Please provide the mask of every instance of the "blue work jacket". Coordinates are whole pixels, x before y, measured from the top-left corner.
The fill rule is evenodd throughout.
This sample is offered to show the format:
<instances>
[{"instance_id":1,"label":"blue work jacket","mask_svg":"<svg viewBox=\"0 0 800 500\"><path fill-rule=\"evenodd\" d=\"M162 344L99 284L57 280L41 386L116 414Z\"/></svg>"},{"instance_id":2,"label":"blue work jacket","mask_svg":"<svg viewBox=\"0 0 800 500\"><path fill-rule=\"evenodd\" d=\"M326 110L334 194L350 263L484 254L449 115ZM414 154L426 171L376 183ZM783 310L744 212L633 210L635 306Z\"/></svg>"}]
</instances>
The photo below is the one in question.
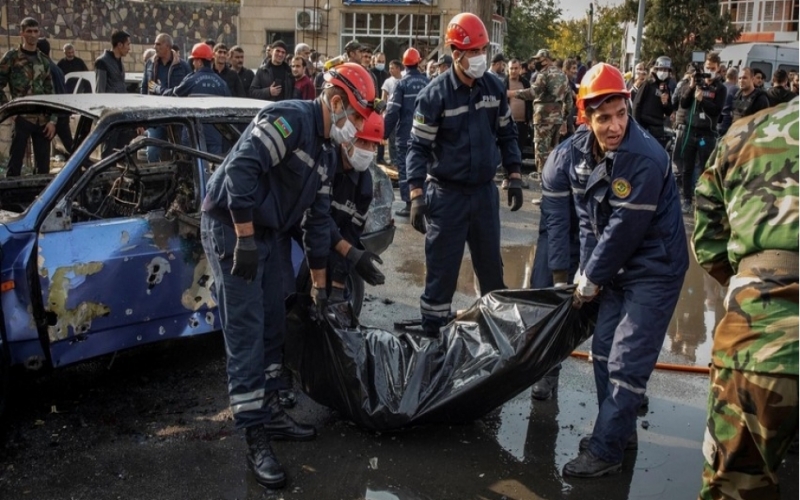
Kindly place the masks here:
<instances>
[{"instance_id":1,"label":"blue work jacket","mask_svg":"<svg viewBox=\"0 0 800 500\"><path fill-rule=\"evenodd\" d=\"M579 224L574 200L571 192L570 171L570 145L568 141L558 145L556 149L549 155L541 173L542 189L540 232L547 232L548 253L548 260L547 267L552 271L568 271L574 267L570 264L579 260L580 247Z\"/></svg>"},{"instance_id":2,"label":"blue work jacket","mask_svg":"<svg viewBox=\"0 0 800 500\"><path fill-rule=\"evenodd\" d=\"M392 132L396 132L396 142L406 147L410 139L416 100L420 91L428 85L429 79L415 68L410 68L397 84L389 100L385 116L384 139L388 138Z\"/></svg>"},{"instance_id":3,"label":"blue work jacket","mask_svg":"<svg viewBox=\"0 0 800 500\"><path fill-rule=\"evenodd\" d=\"M474 80L472 88L461 82L452 68L436 78L418 94L412 127L410 146L406 163L408 182L411 189L421 188L428 174L442 183L454 183L466 185L477 185L492 181L501 162L509 173L519 173L521 164L521 156L517 141L517 130L511 116L504 84L491 74Z\"/></svg>"},{"instance_id":4,"label":"blue work jacket","mask_svg":"<svg viewBox=\"0 0 800 500\"><path fill-rule=\"evenodd\" d=\"M330 247L330 208L331 180L337 165L337 147L324 137L323 118L321 104L317 101L290 100L268 104L258 113L224 161L214 172L208 182L208 190L202 209L225 224L251 222L257 227L265 227L278 232L286 232L302 219L303 240L310 269L325 268Z\"/></svg>"},{"instance_id":5,"label":"blue work jacket","mask_svg":"<svg viewBox=\"0 0 800 500\"><path fill-rule=\"evenodd\" d=\"M162 95L169 96L173 95L182 97L193 96L218 96L231 97L230 91L225 81L210 68L203 67L197 70L185 78L175 87L166 90Z\"/></svg>"},{"instance_id":6,"label":"blue work jacket","mask_svg":"<svg viewBox=\"0 0 800 500\"><path fill-rule=\"evenodd\" d=\"M592 283L602 286L612 283L623 285L628 282L675 278L684 275L688 267L688 249L676 182L673 177L669 156L663 148L631 118L620 146L613 152L609 152L597 162L592 154L596 139L587 127L580 128L557 153L560 157L570 165L569 174L571 187L580 224L581 252L581 268Z\"/></svg>"}]
</instances>

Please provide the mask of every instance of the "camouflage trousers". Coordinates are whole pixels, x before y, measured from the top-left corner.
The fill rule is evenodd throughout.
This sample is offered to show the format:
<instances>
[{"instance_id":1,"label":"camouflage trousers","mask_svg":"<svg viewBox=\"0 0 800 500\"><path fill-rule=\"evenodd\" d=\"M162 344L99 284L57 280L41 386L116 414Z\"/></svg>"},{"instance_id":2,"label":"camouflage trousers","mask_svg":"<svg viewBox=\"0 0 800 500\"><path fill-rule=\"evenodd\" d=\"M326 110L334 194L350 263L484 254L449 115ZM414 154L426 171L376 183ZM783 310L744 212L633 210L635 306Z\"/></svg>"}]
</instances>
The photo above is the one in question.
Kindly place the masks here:
<instances>
[{"instance_id":1,"label":"camouflage trousers","mask_svg":"<svg viewBox=\"0 0 800 500\"><path fill-rule=\"evenodd\" d=\"M560 135L561 123L538 123L534 125L534 147L535 163L537 172L541 173L548 156L558 144Z\"/></svg>"},{"instance_id":2,"label":"camouflage trousers","mask_svg":"<svg viewBox=\"0 0 800 500\"><path fill-rule=\"evenodd\" d=\"M707 425L702 449L705 460L699 499L776 500L780 498L777 475L777 471L793 439L798 431L798 375L792 375L759 373L712 366Z\"/></svg>"}]
</instances>

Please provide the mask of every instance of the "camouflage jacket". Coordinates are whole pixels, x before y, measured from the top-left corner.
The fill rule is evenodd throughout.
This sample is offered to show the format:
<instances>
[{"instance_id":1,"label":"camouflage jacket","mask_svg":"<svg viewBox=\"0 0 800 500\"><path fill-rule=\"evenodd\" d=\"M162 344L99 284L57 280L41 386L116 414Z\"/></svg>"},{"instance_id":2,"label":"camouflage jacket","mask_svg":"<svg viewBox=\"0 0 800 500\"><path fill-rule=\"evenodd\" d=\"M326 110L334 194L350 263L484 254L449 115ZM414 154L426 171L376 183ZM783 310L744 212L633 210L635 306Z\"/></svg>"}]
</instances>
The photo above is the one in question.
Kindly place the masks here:
<instances>
[{"instance_id":1,"label":"camouflage jacket","mask_svg":"<svg viewBox=\"0 0 800 500\"><path fill-rule=\"evenodd\" d=\"M553 64L539 73L529 88L517 91L516 98L533 101L533 120L534 124L543 123L562 123L569 115L573 106L573 96L566 75Z\"/></svg>"},{"instance_id":2,"label":"camouflage jacket","mask_svg":"<svg viewBox=\"0 0 800 500\"><path fill-rule=\"evenodd\" d=\"M31 64L29 59L19 47L8 51L0 61L0 106L8 101L7 96L3 91L7 85L12 99L29 95L55 94L50 68L51 61L41 52L37 51L38 63Z\"/></svg>"},{"instance_id":3,"label":"camouflage jacket","mask_svg":"<svg viewBox=\"0 0 800 500\"><path fill-rule=\"evenodd\" d=\"M798 235L800 192L798 185L800 101L796 98L789 103L763 111L734 123L717 148L696 188L697 205L696 222L693 238L695 255L699 264L716 280L729 287L726 299L726 315L720 323L714 337L713 362L716 366L765 373L798 374L798 286L797 263ZM792 261L792 265L768 264L761 255L742 263L745 257L777 249Z\"/></svg>"}]
</instances>

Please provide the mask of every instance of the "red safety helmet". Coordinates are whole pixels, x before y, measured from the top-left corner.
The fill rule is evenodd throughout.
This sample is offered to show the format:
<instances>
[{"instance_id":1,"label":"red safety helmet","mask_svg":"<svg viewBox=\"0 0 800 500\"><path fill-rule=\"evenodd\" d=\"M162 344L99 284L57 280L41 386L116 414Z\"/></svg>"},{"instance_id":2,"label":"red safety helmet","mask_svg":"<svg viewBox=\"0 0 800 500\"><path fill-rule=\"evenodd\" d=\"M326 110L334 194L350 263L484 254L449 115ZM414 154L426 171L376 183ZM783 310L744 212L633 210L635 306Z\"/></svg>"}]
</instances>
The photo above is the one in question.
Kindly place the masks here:
<instances>
[{"instance_id":1,"label":"red safety helmet","mask_svg":"<svg viewBox=\"0 0 800 500\"><path fill-rule=\"evenodd\" d=\"M208 44L202 42L194 45L190 54L190 58L194 59L213 60L214 55L213 50Z\"/></svg>"},{"instance_id":2,"label":"red safety helmet","mask_svg":"<svg viewBox=\"0 0 800 500\"><path fill-rule=\"evenodd\" d=\"M356 137L362 139L379 144L383 139L384 133L384 119L380 113L371 113L364 122L362 130L356 132Z\"/></svg>"},{"instance_id":3,"label":"red safety helmet","mask_svg":"<svg viewBox=\"0 0 800 500\"><path fill-rule=\"evenodd\" d=\"M463 50L479 49L489 44L489 39L487 30L482 20L474 14L470 13L462 13L455 16L449 23L447 27L445 41L445 46L453 45L456 49Z\"/></svg>"},{"instance_id":4,"label":"red safety helmet","mask_svg":"<svg viewBox=\"0 0 800 500\"><path fill-rule=\"evenodd\" d=\"M593 108L597 107L610 97L619 96L626 98L630 98L630 92L627 88L622 73L615 67L606 63L598 63L593 66L587 71L582 79L578 92L577 103L578 114L577 123L581 124L585 122L585 111L587 105Z\"/></svg>"},{"instance_id":5,"label":"red safety helmet","mask_svg":"<svg viewBox=\"0 0 800 500\"><path fill-rule=\"evenodd\" d=\"M421 56L417 49L413 48L409 48L403 53L402 62L403 66L414 66L418 65L421 60Z\"/></svg>"},{"instance_id":6,"label":"red safety helmet","mask_svg":"<svg viewBox=\"0 0 800 500\"><path fill-rule=\"evenodd\" d=\"M375 96L375 85L370 74L364 67L359 64L353 63L344 63L332 68L324 74L324 80L330 84L342 88L347 94L349 103L362 117L366 118L373 112Z\"/></svg>"}]
</instances>

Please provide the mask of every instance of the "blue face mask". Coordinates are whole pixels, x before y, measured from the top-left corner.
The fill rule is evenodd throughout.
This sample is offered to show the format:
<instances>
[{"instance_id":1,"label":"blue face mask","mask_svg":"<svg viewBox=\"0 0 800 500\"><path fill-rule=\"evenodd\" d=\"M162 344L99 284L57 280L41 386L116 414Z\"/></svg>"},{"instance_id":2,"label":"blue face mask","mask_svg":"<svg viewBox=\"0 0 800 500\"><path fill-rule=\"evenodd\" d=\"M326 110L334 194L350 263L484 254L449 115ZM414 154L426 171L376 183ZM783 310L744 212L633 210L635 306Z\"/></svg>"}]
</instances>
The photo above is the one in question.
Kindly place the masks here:
<instances>
[{"instance_id":1,"label":"blue face mask","mask_svg":"<svg viewBox=\"0 0 800 500\"><path fill-rule=\"evenodd\" d=\"M383 63L377 63L376 65L376 69L379 71L383 71L385 68L385 64Z\"/></svg>"}]
</instances>

